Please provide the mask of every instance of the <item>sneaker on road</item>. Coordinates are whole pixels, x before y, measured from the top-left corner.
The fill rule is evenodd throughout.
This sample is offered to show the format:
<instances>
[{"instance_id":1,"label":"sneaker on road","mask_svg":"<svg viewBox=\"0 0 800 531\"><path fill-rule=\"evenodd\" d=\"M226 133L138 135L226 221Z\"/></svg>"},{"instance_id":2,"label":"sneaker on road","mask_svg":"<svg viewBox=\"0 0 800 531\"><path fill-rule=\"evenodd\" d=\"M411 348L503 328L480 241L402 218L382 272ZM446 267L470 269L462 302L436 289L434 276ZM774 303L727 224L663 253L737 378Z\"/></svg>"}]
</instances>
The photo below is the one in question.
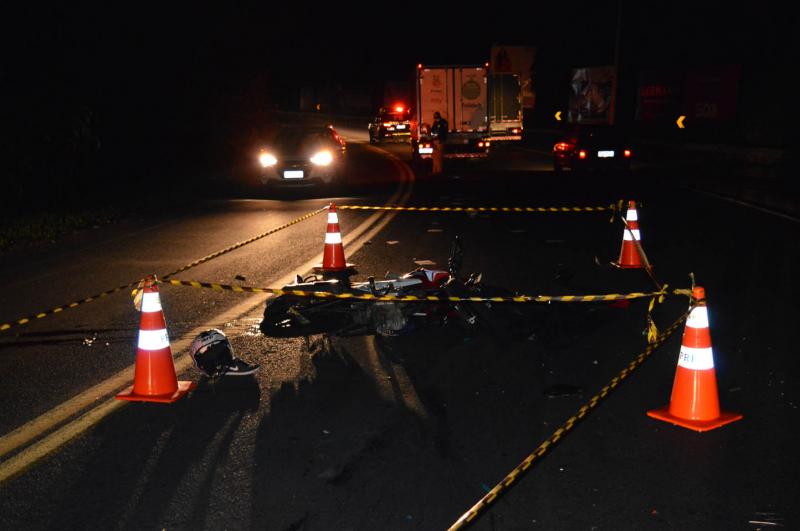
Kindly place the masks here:
<instances>
[{"instance_id":1,"label":"sneaker on road","mask_svg":"<svg viewBox=\"0 0 800 531\"><path fill-rule=\"evenodd\" d=\"M228 376L245 376L255 374L259 370L260 366L257 364L250 364L238 358L234 358L224 371L223 375Z\"/></svg>"}]
</instances>

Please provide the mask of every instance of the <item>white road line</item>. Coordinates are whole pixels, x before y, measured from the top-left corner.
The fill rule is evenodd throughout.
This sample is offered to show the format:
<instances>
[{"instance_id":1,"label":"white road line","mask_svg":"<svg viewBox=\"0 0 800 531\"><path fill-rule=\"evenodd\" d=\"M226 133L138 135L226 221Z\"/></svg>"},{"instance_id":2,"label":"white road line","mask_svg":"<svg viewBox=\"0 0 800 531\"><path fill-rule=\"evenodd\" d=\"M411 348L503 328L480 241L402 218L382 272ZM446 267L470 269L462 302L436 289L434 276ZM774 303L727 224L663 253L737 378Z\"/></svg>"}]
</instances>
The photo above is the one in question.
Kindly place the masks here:
<instances>
[{"instance_id":1,"label":"white road line","mask_svg":"<svg viewBox=\"0 0 800 531\"><path fill-rule=\"evenodd\" d=\"M800 223L800 218L794 217L790 215L779 212L744 201L718 194L713 192L698 189L689 186L689 190L701 194L713 197L717 199L732 203L759 211L797 223Z\"/></svg>"},{"instance_id":2,"label":"white road line","mask_svg":"<svg viewBox=\"0 0 800 531\"><path fill-rule=\"evenodd\" d=\"M96 424L111 413L129 404L107 396L130 384L133 378L134 364L125 369L0 438L0 456L13 452L50 431L92 405L90 410L59 428L0 464L0 483L10 478ZM192 362L186 351L196 335L209 327L220 327L249 313L263 304L266 298L263 294L254 294L230 309L210 319L209 323L197 327L177 340L171 342L172 350L179 353L175 359L175 369L179 374L189 368ZM349 254L355 253L389 223L398 212L378 212L373 214L360 224L344 238L344 244ZM387 152L379 150L393 162L401 173L403 180L395 193L386 201L386 205L405 204L413 191L414 174L399 158ZM323 259L321 253L297 269L308 272ZM282 286L294 281L295 273L267 282Z\"/></svg>"}]
</instances>

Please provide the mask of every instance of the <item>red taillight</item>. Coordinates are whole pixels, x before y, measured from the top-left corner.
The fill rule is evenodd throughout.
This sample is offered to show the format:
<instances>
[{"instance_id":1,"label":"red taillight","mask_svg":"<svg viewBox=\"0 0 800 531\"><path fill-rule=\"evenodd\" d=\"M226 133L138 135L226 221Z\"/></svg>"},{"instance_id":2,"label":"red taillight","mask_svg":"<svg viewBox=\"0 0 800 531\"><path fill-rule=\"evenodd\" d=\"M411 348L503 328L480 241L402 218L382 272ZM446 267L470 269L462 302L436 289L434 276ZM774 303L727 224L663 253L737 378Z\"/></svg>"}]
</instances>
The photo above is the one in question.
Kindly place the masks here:
<instances>
[{"instance_id":1,"label":"red taillight","mask_svg":"<svg viewBox=\"0 0 800 531\"><path fill-rule=\"evenodd\" d=\"M572 146L568 143L564 142L559 142L554 146L553 150L558 152L562 152L569 151L571 147Z\"/></svg>"},{"instance_id":2,"label":"red taillight","mask_svg":"<svg viewBox=\"0 0 800 531\"><path fill-rule=\"evenodd\" d=\"M404 111L404 107L402 105L398 105L394 108L397 113L401 113Z\"/></svg>"},{"instance_id":3,"label":"red taillight","mask_svg":"<svg viewBox=\"0 0 800 531\"><path fill-rule=\"evenodd\" d=\"M580 159L586 159L587 155L587 152L584 150L580 150L578 154Z\"/></svg>"},{"instance_id":4,"label":"red taillight","mask_svg":"<svg viewBox=\"0 0 800 531\"><path fill-rule=\"evenodd\" d=\"M631 150L626 149L623 153L625 158L630 158L632 154Z\"/></svg>"}]
</instances>

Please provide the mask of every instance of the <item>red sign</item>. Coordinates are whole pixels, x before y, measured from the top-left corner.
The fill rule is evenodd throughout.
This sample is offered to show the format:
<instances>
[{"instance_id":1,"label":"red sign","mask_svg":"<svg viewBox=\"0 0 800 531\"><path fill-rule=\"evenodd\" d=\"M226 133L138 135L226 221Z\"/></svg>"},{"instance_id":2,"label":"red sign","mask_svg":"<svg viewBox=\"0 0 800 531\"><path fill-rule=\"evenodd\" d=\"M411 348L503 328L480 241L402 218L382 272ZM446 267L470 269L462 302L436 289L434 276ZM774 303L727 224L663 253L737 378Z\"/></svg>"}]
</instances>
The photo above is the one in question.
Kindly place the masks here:
<instances>
[{"instance_id":1,"label":"red sign","mask_svg":"<svg viewBox=\"0 0 800 531\"><path fill-rule=\"evenodd\" d=\"M690 70L687 74L685 84L683 106L683 113L690 122L699 122L728 121L735 117L740 73L740 68L737 64L727 66L715 66Z\"/></svg>"},{"instance_id":2,"label":"red sign","mask_svg":"<svg viewBox=\"0 0 800 531\"><path fill-rule=\"evenodd\" d=\"M639 76L639 84L637 96L636 121L646 122L673 121L682 112L683 90L683 76L673 71L651 71L642 71Z\"/></svg>"},{"instance_id":3,"label":"red sign","mask_svg":"<svg viewBox=\"0 0 800 531\"><path fill-rule=\"evenodd\" d=\"M636 120L643 122L662 122L672 125L679 115L685 115L688 123L711 123L728 121L735 117L740 71L739 65L698 67L685 72L669 70L660 70L644 71L640 73L637 99Z\"/></svg>"}]
</instances>

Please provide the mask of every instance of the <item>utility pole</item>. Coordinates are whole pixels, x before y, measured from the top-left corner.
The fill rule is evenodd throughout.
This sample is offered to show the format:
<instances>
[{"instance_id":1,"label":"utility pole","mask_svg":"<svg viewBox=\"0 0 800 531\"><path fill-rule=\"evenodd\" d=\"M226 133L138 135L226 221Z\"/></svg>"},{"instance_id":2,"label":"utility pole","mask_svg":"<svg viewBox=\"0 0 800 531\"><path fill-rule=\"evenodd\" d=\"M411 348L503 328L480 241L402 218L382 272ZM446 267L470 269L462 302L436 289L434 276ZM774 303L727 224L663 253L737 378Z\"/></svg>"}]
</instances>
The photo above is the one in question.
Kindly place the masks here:
<instances>
[{"instance_id":1,"label":"utility pole","mask_svg":"<svg viewBox=\"0 0 800 531\"><path fill-rule=\"evenodd\" d=\"M615 124L618 104L618 97L620 94L620 57L621 37L622 15L622 4L623 0L617 0L617 12L616 31L614 49L614 56L615 78L613 89L614 91L613 100L614 104L612 108L612 113L610 117L611 126Z\"/></svg>"}]
</instances>

